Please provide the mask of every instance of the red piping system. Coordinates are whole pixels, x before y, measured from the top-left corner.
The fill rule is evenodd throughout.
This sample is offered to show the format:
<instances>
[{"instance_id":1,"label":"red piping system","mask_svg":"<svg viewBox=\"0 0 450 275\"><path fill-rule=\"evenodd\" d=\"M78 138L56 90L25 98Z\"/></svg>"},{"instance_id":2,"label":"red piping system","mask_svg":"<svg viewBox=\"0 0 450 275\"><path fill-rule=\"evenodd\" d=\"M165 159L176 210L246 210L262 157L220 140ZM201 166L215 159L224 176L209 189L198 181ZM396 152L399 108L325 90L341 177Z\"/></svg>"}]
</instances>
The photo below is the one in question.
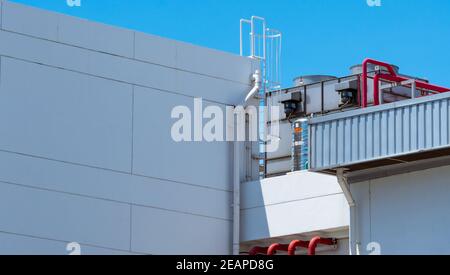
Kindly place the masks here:
<instances>
[{"instance_id":1,"label":"red piping system","mask_svg":"<svg viewBox=\"0 0 450 275\"><path fill-rule=\"evenodd\" d=\"M309 242L308 251L308 255L312 255L310 256L316 255L316 249L319 244L328 245L332 246L337 244L337 240L328 238L326 239L319 237L315 237Z\"/></svg>"},{"instance_id":2,"label":"red piping system","mask_svg":"<svg viewBox=\"0 0 450 275\"><path fill-rule=\"evenodd\" d=\"M288 245L276 243L271 245L270 247L254 247L249 251L249 255L253 256L258 255L276 255L277 251L287 251L290 256L296 255L296 251L297 247L308 248L308 255L316 255L316 249L319 244L332 246L337 244L337 239L315 237L309 241L294 240Z\"/></svg>"},{"instance_id":3,"label":"red piping system","mask_svg":"<svg viewBox=\"0 0 450 275\"><path fill-rule=\"evenodd\" d=\"M368 69L367 65L371 64L379 66L384 67L388 70L389 74L381 73L377 73L374 78L374 105L380 105L379 96L379 84L380 80L384 80L399 83L410 79L397 75L392 65L387 63L371 59L365 59L363 63L363 72L362 76L363 80L362 103L362 108L366 108L368 104L367 100L368 90ZM439 86L430 84L429 83L417 80L414 80L418 88L433 91L440 93L449 92L450 90L449 88Z\"/></svg>"},{"instance_id":4,"label":"red piping system","mask_svg":"<svg viewBox=\"0 0 450 275\"><path fill-rule=\"evenodd\" d=\"M251 256L262 255L266 255L268 251L269 248L267 247L254 247L249 251L249 255Z\"/></svg>"},{"instance_id":5,"label":"red piping system","mask_svg":"<svg viewBox=\"0 0 450 275\"><path fill-rule=\"evenodd\" d=\"M394 76L396 76L397 75L395 71L391 65L387 63L379 61L372 59L365 59L363 62L363 76L362 74L363 82L362 103L362 107L366 109L368 101L367 99L368 91L368 67L366 67L370 64L387 68L390 74Z\"/></svg>"},{"instance_id":6,"label":"red piping system","mask_svg":"<svg viewBox=\"0 0 450 275\"><path fill-rule=\"evenodd\" d=\"M295 255L297 247L308 248L309 246L309 242L305 241L297 240L295 240L291 242L288 248L288 255L293 256Z\"/></svg>"},{"instance_id":7,"label":"red piping system","mask_svg":"<svg viewBox=\"0 0 450 275\"><path fill-rule=\"evenodd\" d=\"M394 76L387 74L377 74L374 78L374 102L375 106L380 104L379 97L379 84L380 80L384 80L398 83L401 82L408 80L408 78L399 76ZM430 84L422 81L416 80L413 81L416 83L416 87L422 89L426 90L435 91L439 93L442 93L449 92L450 90L449 88L442 87Z\"/></svg>"},{"instance_id":8,"label":"red piping system","mask_svg":"<svg viewBox=\"0 0 450 275\"><path fill-rule=\"evenodd\" d=\"M281 244L275 243L277 244L272 244L269 248L267 252L267 255L275 255L277 251L288 251L289 247L288 245Z\"/></svg>"}]
</instances>

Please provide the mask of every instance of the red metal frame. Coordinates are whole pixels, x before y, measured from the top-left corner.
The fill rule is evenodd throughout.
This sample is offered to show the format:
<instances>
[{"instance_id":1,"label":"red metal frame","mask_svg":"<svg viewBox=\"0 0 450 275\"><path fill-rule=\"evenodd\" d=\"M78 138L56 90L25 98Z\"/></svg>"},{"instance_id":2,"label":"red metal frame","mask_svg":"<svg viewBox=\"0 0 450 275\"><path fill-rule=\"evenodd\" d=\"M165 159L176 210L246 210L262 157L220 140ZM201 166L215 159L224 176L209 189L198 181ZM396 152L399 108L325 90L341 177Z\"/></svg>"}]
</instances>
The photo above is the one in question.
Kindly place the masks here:
<instances>
[{"instance_id":1,"label":"red metal frame","mask_svg":"<svg viewBox=\"0 0 450 275\"><path fill-rule=\"evenodd\" d=\"M367 65L371 64L383 67L387 69L389 73L377 73L374 78L374 105L380 105L379 96L379 84L380 80L384 80L399 83L410 79L397 75L392 65L390 64L372 59L365 59L363 63L363 75L362 73L363 83L362 100L361 107L365 109L368 105L367 99L368 91L368 69ZM442 86L433 85L423 81L418 80L414 80L416 84L417 88L432 91L438 92L439 93L450 92L450 88L440 87Z\"/></svg>"},{"instance_id":2,"label":"red metal frame","mask_svg":"<svg viewBox=\"0 0 450 275\"><path fill-rule=\"evenodd\" d=\"M409 80L408 78L399 76L394 76L387 74L376 74L374 78L374 105L378 105L380 104L379 99L379 84L380 80L385 80L387 81L399 83L404 81ZM430 84L422 81L416 80L413 81L416 83L417 88L436 92L441 93L449 92L450 90L449 88L447 88L435 85Z\"/></svg>"}]
</instances>

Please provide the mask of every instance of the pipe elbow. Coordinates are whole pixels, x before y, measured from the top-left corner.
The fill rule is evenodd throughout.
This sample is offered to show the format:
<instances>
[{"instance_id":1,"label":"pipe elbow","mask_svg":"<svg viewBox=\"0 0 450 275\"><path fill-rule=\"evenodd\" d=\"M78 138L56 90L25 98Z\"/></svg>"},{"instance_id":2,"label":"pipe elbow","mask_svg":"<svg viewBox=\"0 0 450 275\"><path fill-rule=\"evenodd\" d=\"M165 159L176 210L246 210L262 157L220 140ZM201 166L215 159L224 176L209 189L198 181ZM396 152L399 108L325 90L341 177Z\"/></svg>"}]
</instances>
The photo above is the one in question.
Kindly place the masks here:
<instances>
[{"instance_id":1,"label":"pipe elbow","mask_svg":"<svg viewBox=\"0 0 450 275\"><path fill-rule=\"evenodd\" d=\"M254 74L253 73L252 78L254 85L253 87L247 95L245 99L245 102L249 101L250 99L251 98L260 91L261 87L262 79L261 74L259 70L256 70Z\"/></svg>"},{"instance_id":2,"label":"pipe elbow","mask_svg":"<svg viewBox=\"0 0 450 275\"><path fill-rule=\"evenodd\" d=\"M297 247L299 247L308 248L309 244L308 242L298 240L294 240L289 244L288 251L288 255L293 256L295 255Z\"/></svg>"},{"instance_id":3,"label":"pipe elbow","mask_svg":"<svg viewBox=\"0 0 450 275\"><path fill-rule=\"evenodd\" d=\"M269 248L267 252L267 255L275 255L277 251L288 251L288 247L289 246L276 243L277 244L272 244Z\"/></svg>"},{"instance_id":4,"label":"pipe elbow","mask_svg":"<svg viewBox=\"0 0 450 275\"><path fill-rule=\"evenodd\" d=\"M338 244L336 239L328 239L330 238L325 239L320 237L314 237L310 242L308 248L308 255L312 256L315 255L316 255L316 249L319 244L328 245L330 246Z\"/></svg>"}]
</instances>

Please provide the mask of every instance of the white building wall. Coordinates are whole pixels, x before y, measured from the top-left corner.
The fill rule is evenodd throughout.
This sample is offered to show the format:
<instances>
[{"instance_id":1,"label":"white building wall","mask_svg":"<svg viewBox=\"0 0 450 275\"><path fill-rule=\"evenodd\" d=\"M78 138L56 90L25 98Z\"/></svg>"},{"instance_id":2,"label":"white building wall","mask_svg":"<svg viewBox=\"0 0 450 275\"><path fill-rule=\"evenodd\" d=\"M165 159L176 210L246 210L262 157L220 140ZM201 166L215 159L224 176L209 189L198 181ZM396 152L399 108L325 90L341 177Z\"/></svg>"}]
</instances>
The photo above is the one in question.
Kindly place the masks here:
<instances>
[{"instance_id":1,"label":"white building wall","mask_svg":"<svg viewBox=\"0 0 450 275\"><path fill-rule=\"evenodd\" d=\"M173 122L170 112L177 105L192 105L194 97L204 97L205 105L214 103L223 108L227 105L239 104L250 87L250 76L257 65L249 59L145 34L94 23L1 0L0 61L0 254L67 254L65 247L68 242L80 242L83 254L226 254L231 252L232 145L227 143L173 143L169 132Z\"/></svg>"},{"instance_id":2,"label":"white building wall","mask_svg":"<svg viewBox=\"0 0 450 275\"><path fill-rule=\"evenodd\" d=\"M357 204L356 225L357 235L352 236L352 243L360 242L360 254L371 253L366 249L368 244L375 242L381 244L381 254L450 254L450 242L446 240L450 237L450 199L450 170L450 166L436 168L376 179L352 184L351 189Z\"/></svg>"}]
</instances>

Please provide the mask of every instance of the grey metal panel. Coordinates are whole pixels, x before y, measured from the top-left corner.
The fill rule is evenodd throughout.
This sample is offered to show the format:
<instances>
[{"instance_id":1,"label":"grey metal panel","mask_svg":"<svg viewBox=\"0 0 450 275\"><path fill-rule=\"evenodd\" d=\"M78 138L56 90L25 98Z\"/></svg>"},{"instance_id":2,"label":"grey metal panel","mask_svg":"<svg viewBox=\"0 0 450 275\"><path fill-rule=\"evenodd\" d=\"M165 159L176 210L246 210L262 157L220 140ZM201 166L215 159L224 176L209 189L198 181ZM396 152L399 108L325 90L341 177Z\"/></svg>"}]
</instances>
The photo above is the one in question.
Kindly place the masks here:
<instances>
[{"instance_id":1,"label":"grey metal panel","mask_svg":"<svg viewBox=\"0 0 450 275\"><path fill-rule=\"evenodd\" d=\"M395 158L396 156L408 154L450 146L449 135L449 106L450 94L441 94L432 96L373 107L362 110L352 111L315 118L310 120L311 126L311 170L320 170L345 166L385 158ZM330 134L337 131L337 136ZM334 130L333 126L339 128Z\"/></svg>"},{"instance_id":2,"label":"grey metal panel","mask_svg":"<svg viewBox=\"0 0 450 275\"><path fill-rule=\"evenodd\" d=\"M177 106L186 106L193 110L194 98L139 87L135 87L134 134L134 166L132 171L136 174L199 185L222 190L231 190L232 174L232 168L231 161L232 157L231 144L226 142L175 142L171 136L171 127L177 120L171 118L172 109ZM204 107L211 103L204 102Z\"/></svg>"},{"instance_id":3,"label":"grey metal panel","mask_svg":"<svg viewBox=\"0 0 450 275\"><path fill-rule=\"evenodd\" d=\"M132 215L132 251L151 254L177 254L200 255L227 254L231 252L231 236L230 232L231 222L227 221L170 212L154 209L133 206Z\"/></svg>"},{"instance_id":4,"label":"grey metal panel","mask_svg":"<svg viewBox=\"0 0 450 275\"><path fill-rule=\"evenodd\" d=\"M446 255L450 253L450 248L447 241L443 241L442 237L446 238L450 229L450 215L448 210L450 206L449 198L450 194L450 187L449 183L450 171L449 166L411 172L409 168L407 173L365 181L351 185L352 193L355 197L358 206L356 221L358 221L362 254L369 253L364 248L371 242L378 242L381 246L381 254L386 255L406 254L421 255ZM353 236L353 244L355 239Z\"/></svg>"},{"instance_id":5,"label":"grey metal panel","mask_svg":"<svg viewBox=\"0 0 450 275\"><path fill-rule=\"evenodd\" d=\"M317 83L319 84L313 84L307 87L306 100L307 105L308 103L308 110L306 110L310 113L320 113L322 110L322 100L321 87L322 89L321 83Z\"/></svg>"},{"instance_id":6,"label":"grey metal panel","mask_svg":"<svg viewBox=\"0 0 450 275\"><path fill-rule=\"evenodd\" d=\"M2 21L3 7L3 0L0 0L0 29L2 29Z\"/></svg>"},{"instance_id":7,"label":"grey metal panel","mask_svg":"<svg viewBox=\"0 0 450 275\"><path fill-rule=\"evenodd\" d=\"M335 90L335 86L338 82L337 80L335 81L329 81L324 84L324 102L323 102L325 111L326 110L335 110L339 108L339 104L341 97L341 95Z\"/></svg>"},{"instance_id":8,"label":"grey metal panel","mask_svg":"<svg viewBox=\"0 0 450 275\"><path fill-rule=\"evenodd\" d=\"M33 189L8 184L0 183L0 231L51 239L82 243L115 249L128 250L130 245L130 205L123 204L101 200L87 198L59 193Z\"/></svg>"},{"instance_id":9,"label":"grey metal panel","mask_svg":"<svg viewBox=\"0 0 450 275\"><path fill-rule=\"evenodd\" d=\"M276 175L286 173L288 173L292 171L292 162L290 158L282 158L284 159L271 160L267 161L266 165L267 175Z\"/></svg>"},{"instance_id":10,"label":"grey metal panel","mask_svg":"<svg viewBox=\"0 0 450 275\"><path fill-rule=\"evenodd\" d=\"M370 229L365 226L370 225L371 221L371 217L370 184L362 183L356 183L350 185L350 190L353 196L357 202L357 211L355 211L357 216L350 214L350 234L351 248L353 249L352 254L353 255L357 253L356 249L354 249L356 246L356 242L362 243L361 248L363 249L362 254L366 254L365 248L371 241L371 233ZM358 229L365 228L362 230Z\"/></svg>"},{"instance_id":11,"label":"grey metal panel","mask_svg":"<svg viewBox=\"0 0 450 275\"><path fill-rule=\"evenodd\" d=\"M289 157L291 156L292 142L292 127L291 123L287 121L279 122L279 139L280 137L278 150L274 152L267 152L267 158L270 159L279 158L288 156ZM293 165L289 164L288 165L284 171L290 171ZM268 125L268 133L273 133L272 129L271 131L272 126Z\"/></svg>"},{"instance_id":12,"label":"grey metal panel","mask_svg":"<svg viewBox=\"0 0 450 275\"><path fill-rule=\"evenodd\" d=\"M128 57L133 57L134 47L134 31L122 29L73 17L66 16L40 9L29 7L25 5L10 2L6 2L4 10L3 29L37 37L70 44L95 50Z\"/></svg>"},{"instance_id":13,"label":"grey metal panel","mask_svg":"<svg viewBox=\"0 0 450 275\"><path fill-rule=\"evenodd\" d=\"M10 233L0 233L0 255L69 255L70 251L66 250L68 242L56 240L52 240L28 236L19 235ZM137 253L133 253L125 250L116 250L88 245L80 244L81 248L81 255L137 255Z\"/></svg>"},{"instance_id":14,"label":"grey metal panel","mask_svg":"<svg viewBox=\"0 0 450 275\"><path fill-rule=\"evenodd\" d=\"M90 69L89 56L90 51L75 47L71 47L50 41L34 38L18 34L2 31L0 31L0 40L5 42L0 44L0 55L12 57L38 63L79 72L87 73Z\"/></svg>"},{"instance_id":15,"label":"grey metal panel","mask_svg":"<svg viewBox=\"0 0 450 275\"><path fill-rule=\"evenodd\" d=\"M13 57L51 66L73 70L78 72L138 85L159 89L191 96L203 97L208 100L232 105L242 103L251 86L242 83L175 69L111 55L70 46L48 41L6 32L0 30L0 40L9 42L0 44L0 55ZM238 66L234 64L222 65L231 71L236 70ZM250 75L252 71L248 71L245 75Z\"/></svg>"},{"instance_id":16,"label":"grey metal panel","mask_svg":"<svg viewBox=\"0 0 450 275\"><path fill-rule=\"evenodd\" d=\"M6 0L3 4L2 14L2 28L11 31L52 40L57 40L58 36L58 14L51 12L30 7L21 4L17 4Z\"/></svg>"},{"instance_id":17,"label":"grey metal panel","mask_svg":"<svg viewBox=\"0 0 450 275\"><path fill-rule=\"evenodd\" d=\"M208 100L231 105L242 105L246 96L251 88L251 86L240 83L206 76L183 71L177 71L176 91L180 93L191 96L201 97ZM229 67L230 71L236 69L235 67Z\"/></svg>"},{"instance_id":18,"label":"grey metal panel","mask_svg":"<svg viewBox=\"0 0 450 275\"><path fill-rule=\"evenodd\" d=\"M141 60L174 68L176 65L176 58L177 52L176 41L168 39L138 32L135 32L135 59Z\"/></svg>"},{"instance_id":19,"label":"grey metal panel","mask_svg":"<svg viewBox=\"0 0 450 275\"><path fill-rule=\"evenodd\" d=\"M244 84L248 84L251 76L247 73L252 71L252 61L248 58L243 58L234 54L221 52L213 49L205 48L182 42L177 42L177 67L181 69L189 71L221 78L240 82ZM219 66L216 64L222 64Z\"/></svg>"},{"instance_id":20,"label":"grey metal panel","mask_svg":"<svg viewBox=\"0 0 450 275\"><path fill-rule=\"evenodd\" d=\"M178 92L176 84L177 71L174 69L152 64L110 55L93 52L89 54L88 60L90 65L88 71L90 74L100 76L138 85L174 92Z\"/></svg>"},{"instance_id":21,"label":"grey metal panel","mask_svg":"<svg viewBox=\"0 0 450 275\"><path fill-rule=\"evenodd\" d=\"M163 180L148 178L111 171L38 158L25 156L13 153L0 152L0 167L9 167L0 171L0 181L4 181L31 187L69 193L89 197L134 204L180 212L213 217L221 219L231 219L231 193Z\"/></svg>"},{"instance_id":22,"label":"grey metal panel","mask_svg":"<svg viewBox=\"0 0 450 275\"><path fill-rule=\"evenodd\" d=\"M122 29L73 17L67 16L60 16L58 24L58 41L65 43L99 51L132 58L134 54L134 32L130 30ZM20 20L24 20L22 16Z\"/></svg>"},{"instance_id":23,"label":"grey metal panel","mask_svg":"<svg viewBox=\"0 0 450 275\"><path fill-rule=\"evenodd\" d=\"M26 62L16 60L8 58L2 58L1 70L2 78L0 90L0 149L49 158L127 172L131 172L132 87L129 85Z\"/></svg>"}]
</instances>

